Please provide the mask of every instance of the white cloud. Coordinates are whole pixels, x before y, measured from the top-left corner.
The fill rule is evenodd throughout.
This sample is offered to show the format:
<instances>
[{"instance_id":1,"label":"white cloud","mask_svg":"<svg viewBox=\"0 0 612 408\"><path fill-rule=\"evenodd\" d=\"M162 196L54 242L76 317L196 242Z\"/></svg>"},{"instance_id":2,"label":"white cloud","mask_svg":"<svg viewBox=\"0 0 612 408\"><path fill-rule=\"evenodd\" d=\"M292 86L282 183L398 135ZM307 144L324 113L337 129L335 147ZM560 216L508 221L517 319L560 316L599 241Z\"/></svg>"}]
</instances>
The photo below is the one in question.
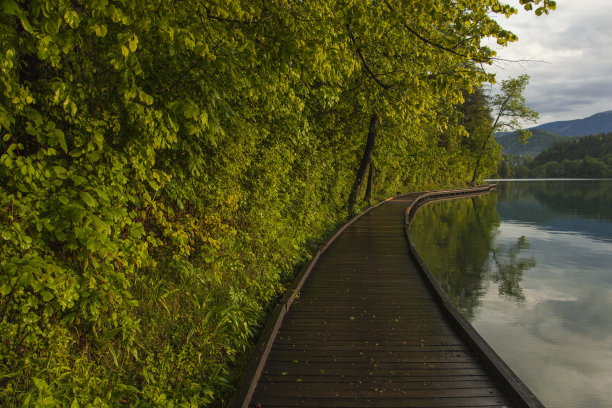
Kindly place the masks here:
<instances>
[{"instance_id":1,"label":"white cloud","mask_svg":"<svg viewBox=\"0 0 612 408\"><path fill-rule=\"evenodd\" d=\"M558 0L557 9L548 15L537 17L532 13L523 11L517 1L509 2L522 11L508 19L499 17L500 24L518 35L519 41L506 47L492 46L503 60L524 61L519 63L499 62L488 69L497 74L498 81L526 73L531 76L530 84L525 93L528 105L540 112L540 123L581 118L603 111L612 109L612 26L609 21L612 14L612 2L608 0Z\"/></svg>"}]
</instances>

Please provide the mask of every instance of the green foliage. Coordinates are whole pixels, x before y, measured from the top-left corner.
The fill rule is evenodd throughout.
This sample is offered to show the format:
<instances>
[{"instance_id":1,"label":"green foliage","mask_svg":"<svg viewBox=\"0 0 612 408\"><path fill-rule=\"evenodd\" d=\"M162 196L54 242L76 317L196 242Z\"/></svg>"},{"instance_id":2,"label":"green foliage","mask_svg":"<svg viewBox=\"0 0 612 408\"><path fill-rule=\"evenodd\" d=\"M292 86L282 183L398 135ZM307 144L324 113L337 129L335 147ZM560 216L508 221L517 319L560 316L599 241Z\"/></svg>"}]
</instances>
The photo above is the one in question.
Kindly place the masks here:
<instances>
[{"instance_id":1,"label":"green foliage","mask_svg":"<svg viewBox=\"0 0 612 408\"><path fill-rule=\"evenodd\" d=\"M526 73L516 78L512 78L502 81L499 94L494 95L491 103L495 112L495 120L493 126L493 133L508 130L512 130L519 133L523 142L532 135L530 132L522 128L522 121L530 121L534 122L538 119L539 115L536 111L526 106L526 101L523 94L529 82L529 77Z\"/></svg>"},{"instance_id":2,"label":"green foliage","mask_svg":"<svg viewBox=\"0 0 612 408\"><path fill-rule=\"evenodd\" d=\"M280 296L293 271L327 232L347 216L346 203L366 137L368 116L375 110L382 120L375 156L375 194L381 196L418 187L465 182L470 169L463 157L470 148L439 145L436 134L467 135L457 120L452 108L463 101L464 90L472 90L493 77L471 67L474 62L490 62L495 52L479 45L482 38L493 37L503 44L517 39L491 19L490 12L512 15L514 9L497 1L466 0L450 4L446 1L382 2L214 1L112 0L4 0L0 6L0 232L0 406L196 406L222 403L268 307ZM541 4L537 12L554 8L554 2L527 1L524 5Z\"/></svg>"},{"instance_id":3,"label":"green foliage","mask_svg":"<svg viewBox=\"0 0 612 408\"><path fill-rule=\"evenodd\" d=\"M529 76L525 74L516 78L512 78L502 81L499 94L493 95L489 103L493 112L494 119L491 121L487 135L483 142L478 154L471 181L472 186L479 180L479 174L488 174L482 172L482 164L483 157L487 157L492 145L499 149L498 143L493 140L491 144L489 142L497 132L510 129L515 131L519 135L520 139L523 143L531 136L531 132L527 130L522 129L521 121L535 121L540 114L525 105L526 102L523 93L529 81ZM500 154L498 149L497 156Z\"/></svg>"},{"instance_id":4,"label":"green foliage","mask_svg":"<svg viewBox=\"0 0 612 408\"><path fill-rule=\"evenodd\" d=\"M533 159L527 160L518 159L510 157L501 164L498 170L498 176L505 178L525 178L529 177L536 178L541 177L556 178L560 177L579 178L605 178L612 177L612 133L573 138L567 138L547 149Z\"/></svg>"},{"instance_id":5,"label":"green foliage","mask_svg":"<svg viewBox=\"0 0 612 408\"><path fill-rule=\"evenodd\" d=\"M585 158L589 156L604 161L608 160L612 155L612 133L585 136L580 138L573 138L565 140L555 144L538 155L535 159L538 164L540 164L551 161L556 161L560 162L566 159L571 160L577 160Z\"/></svg>"}]
</instances>

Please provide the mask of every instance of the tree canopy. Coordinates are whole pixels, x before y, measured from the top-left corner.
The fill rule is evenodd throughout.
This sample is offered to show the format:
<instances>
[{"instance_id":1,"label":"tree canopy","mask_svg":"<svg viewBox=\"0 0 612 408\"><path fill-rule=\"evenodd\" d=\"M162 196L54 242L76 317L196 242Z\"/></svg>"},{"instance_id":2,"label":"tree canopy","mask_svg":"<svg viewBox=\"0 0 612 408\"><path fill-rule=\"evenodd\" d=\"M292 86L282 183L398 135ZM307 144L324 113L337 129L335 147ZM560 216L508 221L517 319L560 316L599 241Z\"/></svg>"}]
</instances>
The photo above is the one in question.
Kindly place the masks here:
<instances>
[{"instance_id":1,"label":"tree canopy","mask_svg":"<svg viewBox=\"0 0 612 408\"><path fill-rule=\"evenodd\" d=\"M454 141L469 137L456 109L477 86L494 78L482 69L496 54L480 41L491 36L503 45L517 38L491 18L494 13L510 16L517 10L497 0L270 1L64 0L4 0L0 6L0 269L0 406L113 406L118 405L194 406L219 403L231 387L233 365L248 346L270 303L277 299L292 271L326 232L347 215L348 200L361 163L372 116L377 115L376 142L369 160L375 164L370 188L379 196L434 184L465 184L470 178L471 162ZM556 7L551 0L520 0L523 7L540 15Z\"/></svg>"},{"instance_id":2,"label":"tree canopy","mask_svg":"<svg viewBox=\"0 0 612 408\"><path fill-rule=\"evenodd\" d=\"M494 118L491 122L487 135L483 143L475 165L471 183L474 184L478 179L482 159L491 143L489 143L494 136L496 132L511 130L520 135L520 139L524 143L527 138L531 136L531 131L522 129L522 121L536 121L539 116L538 112L526 106L526 101L523 93L529 81L529 77L526 73L516 78L507 79L502 81L499 93L493 96L491 106L494 111Z\"/></svg>"}]
</instances>

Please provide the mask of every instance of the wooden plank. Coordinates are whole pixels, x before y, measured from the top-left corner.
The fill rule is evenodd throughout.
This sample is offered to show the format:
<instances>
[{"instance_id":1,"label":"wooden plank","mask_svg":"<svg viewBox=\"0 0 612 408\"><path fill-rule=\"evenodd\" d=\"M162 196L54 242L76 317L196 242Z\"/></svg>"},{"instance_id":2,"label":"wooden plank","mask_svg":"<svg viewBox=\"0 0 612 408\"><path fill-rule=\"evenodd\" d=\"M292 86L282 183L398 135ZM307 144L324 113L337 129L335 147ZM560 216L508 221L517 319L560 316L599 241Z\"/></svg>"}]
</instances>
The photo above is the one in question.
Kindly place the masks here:
<instances>
[{"instance_id":1,"label":"wooden plank","mask_svg":"<svg viewBox=\"0 0 612 408\"><path fill-rule=\"evenodd\" d=\"M286 383L295 383L300 379L305 383L321 384L332 383L340 385L345 384L369 384L388 383L401 384L402 387L409 388L445 388L449 389L454 388L464 388L480 386L487 387L495 386L495 383L491 381L488 375L439 375L446 373L442 371L438 371L438 375L431 375L430 372L424 372L422 376L406 376L392 375L377 377L373 376L321 375L299 376L286 374L284 375L269 375L265 374L260 377L260 382Z\"/></svg>"},{"instance_id":2,"label":"wooden plank","mask_svg":"<svg viewBox=\"0 0 612 408\"><path fill-rule=\"evenodd\" d=\"M302 337L296 338L290 335L279 336L275 342L275 346L282 347L300 346L313 348L332 349L333 347L342 348L352 348L387 347L391 348L406 347L467 347L464 342L458 339L456 335L452 334L447 336L438 335L430 336L391 339L393 338L378 339L371 341L364 339L355 339L355 336L345 338L338 336L332 338L333 341L325 342L323 336L310 336L306 338Z\"/></svg>"},{"instance_id":3,"label":"wooden plank","mask_svg":"<svg viewBox=\"0 0 612 408\"><path fill-rule=\"evenodd\" d=\"M354 395L343 398L339 397L326 399L318 398L279 398L271 397L265 399L266 403L258 404L262 407L300 407L345 408L352 407L356 408L371 407L403 408L416 407L430 407L434 408L451 407L507 407L507 400L501 397L459 398L436 398L434 397L426 399L420 398L385 398L381 396L378 398L361 398ZM258 403L255 402L250 406L257 407ZM259 395L254 397L254 401L258 400Z\"/></svg>"},{"instance_id":4,"label":"wooden plank","mask_svg":"<svg viewBox=\"0 0 612 408\"><path fill-rule=\"evenodd\" d=\"M361 369L345 369L345 367L339 366L321 365L317 367L309 367L298 370L286 370L286 365L275 367L266 368L262 374L261 378L279 376L296 376L297 378L314 377L318 377L322 383L325 378L341 377L350 382L352 378L358 378L363 381L367 379L377 379L382 378L402 380L408 381L412 378L420 378L427 377L431 379L462 376L466 377L477 376L491 379L490 374L481 367L463 365L451 367L430 367L422 364L411 368L403 368L387 369L378 367L368 371Z\"/></svg>"},{"instance_id":5,"label":"wooden plank","mask_svg":"<svg viewBox=\"0 0 612 408\"><path fill-rule=\"evenodd\" d=\"M362 375L375 372L386 372L390 371L399 372L405 371L409 376L411 371L420 370L438 369L447 370L464 370L477 369L485 371L481 364L477 361L473 359L469 361L451 362L419 362L411 361L401 362L395 361L389 362L373 363L368 361L347 363L343 362L336 362L328 360L323 362L319 361L306 364L298 364L291 361L279 361L269 360L266 365L263 372L281 374L282 372L309 373L312 375L320 374L320 370L324 370L326 373L330 370L345 370L346 374L355 374Z\"/></svg>"},{"instance_id":6,"label":"wooden plank","mask_svg":"<svg viewBox=\"0 0 612 408\"><path fill-rule=\"evenodd\" d=\"M323 383L314 384L301 381L289 384L284 382L279 383L267 382L262 383L258 393L272 395L276 398L307 398L330 399L354 396L361 398L402 398L423 399L430 398L434 395L438 398L495 397L500 397L499 389L490 384L473 387L408 387L403 384L389 383L366 384L354 383L347 384ZM256 399L258 394L254 394Z\"/></svg>"},{"instance_id":7,"label":"wooden plank","mask_svg":"<svg viewBox=\"0 0 612 408\"><path fill-rule=\"evenodd\" d=\"M460 353L421 351L422 352L394 353L368 353L349 355L337 355L333 352L326 355L312 354L304 354L276 351L269 355L267 362L286 362L288 367L321 363L322 364L329 364L333 363L348 364L352 366L377 367L386 364L394 364L395 367L405 363L425 363L434 365L441 363L469 363L474 361L473 356Z\"/></svg>"},{"instance_id":8,"label":"wooden plank","mask_svg":"<svg viewBox=\"0 0 612 408\"><path fill-rule=\"evenodd\" d=\"M423 312L413 309L407 309L360 309L340 310L318 309L320 310L311 309L296 311L292 314L292 319L296 319L304 321L314 320L323 314L326 316L325 320L330 321L345 321L353 318L363 320L372 321L377 319L382 320L397 319L403 321L425 321L435 319L439 319L443 316L442 313L436 310L430 310Z\"/></svg>"},{"instance_id":9,"label":"wooden plank","mask_svg":"<svg viewBox=\"0 0 612 408\"><path fill-rule=\"evenodd\" d=\"M377 343L364 345L362 344L335 344L330 345L320 344L316 345L310 344L286 344L275 342L272 350L279 351L292 351L298 354L302 352L307 352L313 355L327 355L327 353L336 353L336 355L353 355L353 353L367 352L372 354L377 352L392 353L400 352L405 353L412 352L416 353L427 352L460 352L469 353L469 350L463 344L451 345L423 345L425 344L410 346L402 345L386 346L382 346Z\"/></svg>"},{"instance_id":10,"label":"wooden plank","mask_svg":"<svg viewBox=\"0 0 612 408\"><path fill-rule=\"evenodd\" d=\"M443 354L450 354L454 356L471 356L469 350L461 345L453 346L436 346L428 347L424 346L402 347L383 347L372 345L369 347L349 347L345 345L336 348L321 346L320 347L280 346L275 345L272 349L276 360L286 356L289 360L298 359L298 360L315 356L318 358L330 357L363 356L370 356L375 358L418 355L422 357L426 357L435 353Z\"/></svg>"}]
</instances>

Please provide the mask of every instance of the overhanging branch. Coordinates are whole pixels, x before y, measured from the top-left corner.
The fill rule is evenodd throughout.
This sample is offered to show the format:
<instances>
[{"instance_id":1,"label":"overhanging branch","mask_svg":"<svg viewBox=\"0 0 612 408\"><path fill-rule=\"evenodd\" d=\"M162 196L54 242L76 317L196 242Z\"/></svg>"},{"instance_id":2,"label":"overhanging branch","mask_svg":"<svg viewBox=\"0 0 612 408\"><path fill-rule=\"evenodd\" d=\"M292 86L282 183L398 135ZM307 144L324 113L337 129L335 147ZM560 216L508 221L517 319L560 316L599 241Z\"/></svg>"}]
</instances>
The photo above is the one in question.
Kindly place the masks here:
<instances>
[{"instance_id":1,"label":"overhanging branch","mask_svg":"<svg viewBox=\"0 0 612 408\"><path fill-rule=\"evenodd\" d=\"M376 76L369 66L363 55L362 50L361 52L361 47L357 46L356 40L352 31L349 24L347 22L346 26L348 31L349 37L354 45L356 46L356 51L366 71L379 86L386 90L390 89L392 86L385 83Z\"/></svg>"},{"instance_id":2,"label":"overhanging branch","mask_svg":"<svg viewBox=\"0 0 612 408\"><path fill-rule=\"evenodd\" d=\"M407 31L422 41L429 45L444 51L460 57L468 59L472 61L481 63L489 61L491 59L472 58L465 54L460 53L451 48L446 47L431 40L423 36L411 27L404 21L402 21L402 25L406 28ZM390 11L397 14L395 10L389 3L387 0L384 1Z\"/></svg>"}]
</instances>

